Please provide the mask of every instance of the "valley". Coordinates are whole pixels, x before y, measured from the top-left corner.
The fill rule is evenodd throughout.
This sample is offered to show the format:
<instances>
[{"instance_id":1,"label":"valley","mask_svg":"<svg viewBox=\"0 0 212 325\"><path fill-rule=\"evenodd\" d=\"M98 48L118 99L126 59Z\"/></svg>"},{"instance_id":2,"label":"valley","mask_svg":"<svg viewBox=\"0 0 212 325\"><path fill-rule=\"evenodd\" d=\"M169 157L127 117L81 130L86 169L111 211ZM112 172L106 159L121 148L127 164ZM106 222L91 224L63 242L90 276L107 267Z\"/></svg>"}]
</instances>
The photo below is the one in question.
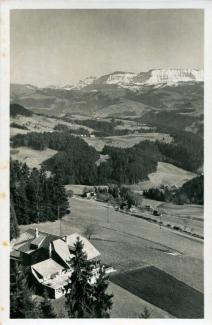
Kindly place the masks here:
<instances>
[{"instance_id":1,"label":"valley","mask_svg":"<svg viewBox=\"0 0 212 325\"><path fill-rule=\"evenodd\" d=\"M95 232L91 236L90 240L101 253L101 258L104 263L113 267L116 271L110 277L109 291L115 294L112 317L136 317L141 307L148 306L153 317L167 318L172 317L198 318L203 316L203 241L204 237L203 180L203 80L202 71L179 69L161 70L157 69L136 74L118 71L98 77L87 78L74 85L39 87L31 85L11 84L10 129L12 172L14 179L18 178L19 182L11 187L17 217L21 233L30 227L65 235L74 232L84 235L87 227L95 224ZM55 208L52 203L62 188L64 209L60 209L60 202ZM21 201L28 212L30 199L34 207L32 218L22 211ZM37 201L40 184L44 184L43 197ZM60 313L59 307L63 308L64 300L53 306ZM179 305L173 309L174 304L164 298L168 296ZM128 299L134 303L128 308L123 307ZM158 293L159 300L152 293L155 289ZM25 193L25 188L33 191L29 194ZM149 290L145 289L144 277ZM54 193L54 186L60 190ZM135 277L139 291L134 284Z\"/></svg>"}]
</instances>

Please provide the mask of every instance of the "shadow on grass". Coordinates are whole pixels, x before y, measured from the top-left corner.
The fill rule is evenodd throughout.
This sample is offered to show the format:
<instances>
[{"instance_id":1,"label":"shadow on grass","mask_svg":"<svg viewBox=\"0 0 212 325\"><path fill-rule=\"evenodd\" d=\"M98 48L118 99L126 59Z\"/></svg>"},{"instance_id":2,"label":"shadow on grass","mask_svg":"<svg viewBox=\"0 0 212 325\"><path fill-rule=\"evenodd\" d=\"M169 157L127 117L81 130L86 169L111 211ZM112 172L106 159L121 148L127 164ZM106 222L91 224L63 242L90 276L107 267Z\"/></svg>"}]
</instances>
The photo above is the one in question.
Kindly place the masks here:
<instances>
[{"instance_id":1,"label":"shadow on grass","mask_svg":"<svg viewBox=\"0 0 212 325\"><path fill-rule=\"evenodd\" d=\"M178 318L204 318L204 298L203 294L165 272L155 267L151 266L144 268L135 270L112 275L111 274L110 280L137 296L162 309L168 312Z\"/></svg>"}]
</instances>

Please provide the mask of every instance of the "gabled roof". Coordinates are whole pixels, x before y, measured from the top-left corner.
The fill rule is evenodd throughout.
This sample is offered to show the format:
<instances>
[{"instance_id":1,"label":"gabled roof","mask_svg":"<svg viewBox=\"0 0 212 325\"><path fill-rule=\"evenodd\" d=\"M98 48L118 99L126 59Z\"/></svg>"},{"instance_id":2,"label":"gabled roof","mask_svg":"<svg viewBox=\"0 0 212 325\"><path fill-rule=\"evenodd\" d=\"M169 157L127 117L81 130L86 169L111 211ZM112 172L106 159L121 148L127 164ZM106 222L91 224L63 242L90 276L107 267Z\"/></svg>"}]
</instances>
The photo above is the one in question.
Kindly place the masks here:
<instances>
[{"instance_id":1,"label":"gabled roof","mask_svg":"<svg viewBox=\"0 0 212 325\"><path fill-rule=\"evenodd\" d=\"M32 266L33 269L43 277L50 276L63 270L64 270L64 267L63 267L52 259L50 258L38 263L37 263L33 265Z\"/></svg>"},{"instance_id":2,"label":"gabled roof","mask_svg":"<svg viewBox=\"0 0 212 325\"><path fill-rule=\"evenodd\" d=\"M25 231L26 232L21 233L19 237L15 240L13 247L16 249L17 249L25 243L29 241L29 240L33 240L35 237L35 229L29 229Z\"/></svg>"},{"instance_id":3,"label":"gabled roof","mask_svg":"<svg viewBox=\"0 0 212 325\"><path fill-rule=\"evenodd\" d=\"M39 248L44 248L48 249L49 247L49 243L50 243L57 239L61 238L62 237L53 234L49 234L42 231L39 231L39 234L37 238L36 239L36 234L35 229L28 229L26 232L22 233L15 243L14 246L15 249L20 251L23 252L28 253L33 252L36 248L31 247L31 243L34 244L39 244Z\"/></svg>"},{"instance_id":4,"label":"gabled roof","mask_svg":"<svg viewBox=\"0 0 212 325\"><path fill-rule=\"evenodd\" d=\"M41 246L42 243L46 237L45 235L39 235L39 236L32 240L31 243L33 245L37 247L37 248Z\"/></svg>"},{"instance_id":5,"label":"gabled roof","mask_svg":"<svg viewBox=\"0 0 212 325\"><path fill-rule=\"evenodd\" d=\"M26 253L30 251L30 247L31 241L29 241L25 243L20 246L19 246L17 250L21 252Z\"/></svg>"},{"instance_id":6,"label":"gabled roof","mask_svg":"<svg viewBox=\"0 0 212 325\"><path fill-rule=\"evenodd\" d=\"M76 233L67 236L67 243L63 240L61 236L46 233L40 230L37 239L35 235L36 234L35 229L29 229L21 234L17 240L14 245L14 249L15 249L21 252L27 253L29 254L33 252L37 248L31 247L31 243L39 244L39 248L49 249L49 244L53 242L56 253L59 255L66 264L73 256L71 256L68 247L73 250L74 249L74 245L78 236L84 245L84 251L87 255L88 260L94 259L99 257L100 255L99 251L84 237Z\"/></svg>"},{"instance_id":7,"label":"gabled roof","mask_svg":"<svg viewBox=\"0 0 212 325\"><path fill-rule=\"evenodd\" d=\"M74 255L70 253L68 246L68 245L65 241L61 239L56 239L58 240L53 241L53 246L55 251L62 260L68 265L68 264L73 256L74 258Z\"/></svg>"},{"instance_id":8,"label":"gabled roof","mask_svg":"<svg viewBox=\"0 0 212 325\"><path fill-rule=\"evenodd\" d=\"M78 236L81 241L82 241L84 245L83 250L87 255L87 259L89 260L94 259L100 257L100 252L84 237L76 233L75 233L68 236L67 235L67 240L68 246L72 249L74 249L74 245L77 239Z\"/></svg>"}]
</instances>

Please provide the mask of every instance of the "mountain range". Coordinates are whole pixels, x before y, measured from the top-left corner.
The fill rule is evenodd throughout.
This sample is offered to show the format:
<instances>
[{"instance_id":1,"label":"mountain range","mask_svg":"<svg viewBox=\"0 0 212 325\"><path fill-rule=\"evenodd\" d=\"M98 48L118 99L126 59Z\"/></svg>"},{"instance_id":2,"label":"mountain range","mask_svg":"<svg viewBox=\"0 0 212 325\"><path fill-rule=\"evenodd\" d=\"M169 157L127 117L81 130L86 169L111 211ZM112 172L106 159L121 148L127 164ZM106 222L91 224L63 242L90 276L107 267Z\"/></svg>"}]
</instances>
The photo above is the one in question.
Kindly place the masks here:
<instances>
[{"instance_id":1,"label":"mountain range","mask_svg":"<svg viewBox=\"0 0 212 325\"><path fill-rule=\"evenodd\" d=\"M181 82L199 82L203 81L203 70L191 69L153 69L146 72L142 72L138 73L118 71L112 73L107 75L104 75L98 78L94 77L88 77L83 80L81 80L74 85L70 84L64 86L60 86L50 85L46 88L58 89L73 90L79 90L91 85L95 86L101 84L111 84L136 90L145 85L176 85ZM29 89L35 87L30 85L26 85Z\"/></svg>"},{"instance_id":2,"label":"mountain range","mask_svg":"<svg viewBox=\"0 0 212 325\"><path fill-rule=\"evenodd\" d=\"M37 113L59 116L69 114L74 114L93 115L101 117L114 117L121 114L123 116L143 116L143 114L151 111L169 111L182 109L186 109L188 113L195 115L203 114L203 70L191 69L153 69L146 72L137 73L118 71L98 77L89 77L80 81L74 85L39 87L28 84L11 84L11 102L22 105L27 108Z\"/></svg>"}]
</instances>

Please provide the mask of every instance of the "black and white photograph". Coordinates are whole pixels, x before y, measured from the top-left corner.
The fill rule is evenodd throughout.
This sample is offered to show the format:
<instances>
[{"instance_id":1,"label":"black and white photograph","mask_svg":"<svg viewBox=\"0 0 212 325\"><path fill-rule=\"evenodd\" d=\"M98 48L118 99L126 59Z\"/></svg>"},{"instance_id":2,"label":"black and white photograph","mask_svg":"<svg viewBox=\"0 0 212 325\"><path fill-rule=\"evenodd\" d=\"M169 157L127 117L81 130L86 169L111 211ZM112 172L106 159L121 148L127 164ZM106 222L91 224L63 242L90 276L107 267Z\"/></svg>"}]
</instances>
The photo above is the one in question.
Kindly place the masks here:
<instances>
[{"instance_id":1,"label":"black and white photograph","mask_svg":"<svg viewBox=\"0 0 212 325\"><path fill-rule=\"evenodd\" d=\"M204 115L204 8L27 8L13 9L9 12L10 69L9 80L9 203L10 235L8 247L9 251L9 319L18 319L118 318L125 319L204 319Z\"/></svg>"}]
</instances>

